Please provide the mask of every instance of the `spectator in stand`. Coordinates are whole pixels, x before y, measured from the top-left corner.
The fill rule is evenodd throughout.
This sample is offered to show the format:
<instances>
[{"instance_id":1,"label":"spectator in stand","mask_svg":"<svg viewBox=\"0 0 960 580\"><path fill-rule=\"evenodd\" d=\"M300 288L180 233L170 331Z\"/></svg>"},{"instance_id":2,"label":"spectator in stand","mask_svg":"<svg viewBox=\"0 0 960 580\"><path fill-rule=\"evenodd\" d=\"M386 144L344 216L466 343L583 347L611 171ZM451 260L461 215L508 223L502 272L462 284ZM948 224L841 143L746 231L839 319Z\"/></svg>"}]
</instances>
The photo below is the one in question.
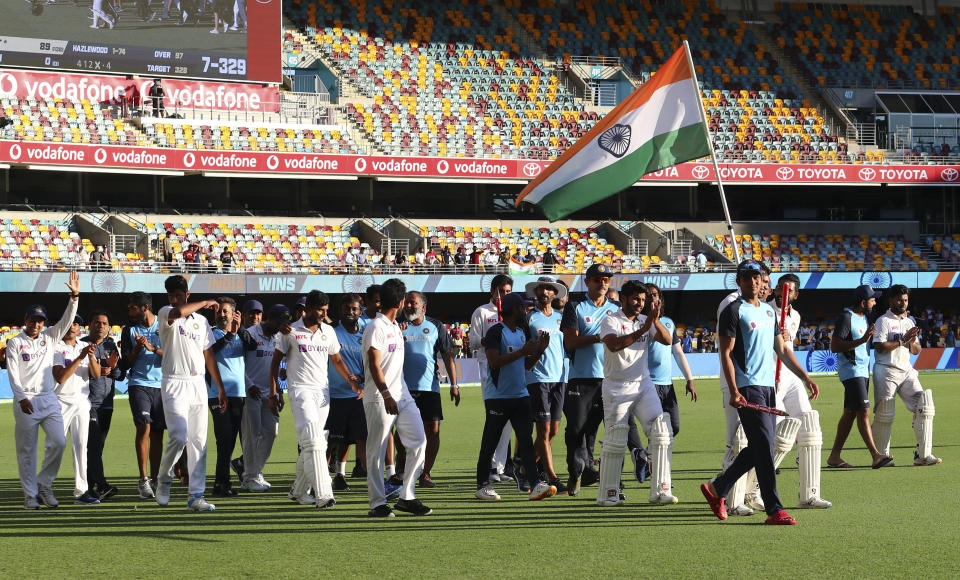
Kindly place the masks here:
<instances>
[{"instance_id":1,"label":"spectator in stand","mask_svg":"<svg viewBox=\"0 0 960 580\"><path fill-rule=\"evenodd\" d=\"M414 259L417 268L422 270L426 264L426 255L422 248L423 247L418 247L417 251L415 252Z\"/></svg>"},{"instance_id":2,"label":"spectator in stand","mask_svg":"<svg viewBox=\"0 0 960 580\"><path fill-rule=\"evenodd\" d=\"M548 247L547 251L543 254L542 259L543 269L544 273L553 273L555 267L556 261L556 257L551 248Z\"/></svg>"},{"instance_id":3,"label":"spectator in stand","mask_svg":"<svg viewBox=\"0 0 960 580\"><path fill-rule=\"evenodd\" d=\"M440 257L441 265L446 266L450 266L454 264L454 259L452 254L448 246L444 246L441 251Z\"/></svg>"},{"instance_id":4,"label":"spectator in stand","mask_svg":"<svg viewBox=\"0 0 960 580\"><path fill-rule=\"evenodd\" d=\"M475 246L472 250L469 256L470 271L475 273L479 271L481 262L481 253L479 248Z\"/></svg>"},{"instance_id":5,"label":"spectator in stand","mask_svg":"<svg viewBox=\"0 0 960 580\"><path fill-rule=\"evenodd\" d=\"M214 273L218 272L220 265L215 249L211 247L205 257L206 259L206 265L208 273Z\"/></svg>"},{"instance_id":6,"label":"spectator in stand","mask_svg":"<svg viewBox=\"0 0 960 580\"><path fill-rule=\"evenodd\" d=\"M222 271L226 273L231 272L233 268L233 264L234 260L232 252L228 249L222 253L220 257L220 261L222 266Z\"/></svg>"},{"instance_id":7,"label":"spectator in stand","mask_svg":"<svg viewBox=\"0 0 960 580\"><path fill-rule=\"evenodd\" d=\"M956 347L957 337L957 324L950 324L944 338L945 347L950 348Z\"/></svg>"},{"instance_id":8,"label":"spectator in stand","mask_svg":"<svg viewBox=\"0 0 960 580\"><path fill-rule=\"evenodd\" d=\"M456 268L458 273L463 273L466 269L467 257L463 246L459 246L453 258Z\"/></svg>"},{"instance_id":9,"label":"spectator in stand","mask_svg":"<svg viewBox=\"0 0 960 580\"><path fill-rule=\"evenodd\" d=\"M533 250L531 248L523 258L522 261L525 264L532 264L536 262L536 258Z\"/></svg>"},{"instance_id":10,"label":"spectator in stand","mask_svg":"<svg viewBox=\"0 0 960 580\"><path fill-rule=\"evenodd\" d=\"M110 268L110 261L102 245L98 245L90 256L90 259L93 271L108 271Z\"/></svg>"},{"instance_id":11,"label":"spectator in stand","mask_svg":"<svg viewBox=\"0 0 960 580\"><path fill-rule=\"evenodd\" d=\"M501 266L501 271L505 273L508 269L509 261L509 255L508 251L505 247L499 254L498 259L498 265Z\"/></svg>"},{"instance_id":12,"label":"spectator in stand","mask_svg":"<svg viewBox=\"0 0 960 580\"><path fill-rule=\"evenodd\" d=\"M682 349L684 353L689 353L693 352L693 344L692 331L688 331L682 336L681 343Z\"/></svg>"},{"instance_id":13,"label":"spectator in stand","mask_svg":"<svg viewBox=\"0 0 960 580\"><path fill-rule=\"evenodd\" d=\"M161 83L161 79L155 79L148 92L148 96L153 109L153 117L165 117L165 107L164 105L165 91Z\"/></svg>"},{"instance_id":14,"label":"spectator in stand","mask_svg":"<svg viewBox=\"0 0 960 580\"><path fill-rule=\"evenodd\" d=\"M393 261L399 272L402 267L408 263L407 256L402 249L398 249L394 257Z\"/></svg>"},{"instance_id":15,"label":"spectator in stand","mask_svg":"<svg viewBox=\"0 0 960 580\"><path fill-rule=\"evenodd\" d=\"M707 268L707 264L708 260L705 252L697 252L696 257L697 270L703 271Z\"/></svg>"},{"instance_id":16,"label":"spectator in stand","mask_svg":"<svg viewBox=\"0 0 960 580\"><path fill-rule=\"evenodd\" d=\"M357 260L357 256L351 251L347 250L344 255L344 264L347 270L351 271L356 269Z\"/></svg>"},{"instance_id":17,"label":"spectator in stand","mask_svg":"<svg viewBox=\"0 0 960 580\"><path fill-rule=\"evenodd\" d=\"M515 261L520 263L524 263L525 259L524 256L519 248L517 248L513 255L510 257Z\"/></svg>"},{"instance_id":18,"label":"spectator in stand","mask_svg":"<svg viewBox=\"0 0 960 580\"><path fill-rule=\"evenodd\" d=\"M166 263L172 263L174 260L174 239L175 233L173 229L169 229L166 233L162 241L162 245L163 261Z\"/></svg>"},{"instance_id":19,"label":"spectator in stand","mask_svg":"<svg viewBox=\"0 0 960 580\"><path fill-rule=\"evenodd\" d=\"M196 257L194 248L193 244L189 244L187 248L182 254L183 262L186 266L186 270L189 271L192 269L192 265L195 261Z\"/></svg>"},{"instance_id":20,"label":"spectator in stand","mask_svg":"<svg viewBox=\"0 0 960 580\"><path fill-rule=\"evenodd\" d=\"M78 255L78 265L79 269L86 270L90 270L90 254L84 246L81 246Z\"/></svg>"},{"instance_id":21,"label":"spectator in stand","mask_svg":"<svg viewBox=\"0 0 960 580\"><path fill-rule=\"evenodd\" d=\"M365 269L368 265L368 256L366 253L366 247L361 247L358 254L356 256L356 261L357 267L361 269Z\"/></svg>"},{"instance_id":22,"label":"spectator in stand","mask_svg":"<svg viewBox=\"0 0 960 580\"><path fill-rule=\"evenodd\" d=\"M496 272L499 259L497 254L492 250L489 249L484 251L483 264L484 262L484 270L487 272Z\"/></svg>"},{"instance_id":23,"label":"spectator in stand","mask_svg":"<svg viewBox=\"0 0 960 580\"><path fill-rule=\"evenodd\" d=\"M439 258L433 248L429 248L425 256L425 262L431 272L436 272L437 267L440 262Z\"/></svg>"},{"instance_id":24,"label":"spectator in stand","mask_svg":"<svg viewBox=\"0 0 960 580\"><path fill-rule=\"evenodd\" d=\"M464 349L463 351L464 344L462 330L457 326L450 331L452 342L452 353L455 358L461 358L463 355Z\"/></svg>"}]
</instances>

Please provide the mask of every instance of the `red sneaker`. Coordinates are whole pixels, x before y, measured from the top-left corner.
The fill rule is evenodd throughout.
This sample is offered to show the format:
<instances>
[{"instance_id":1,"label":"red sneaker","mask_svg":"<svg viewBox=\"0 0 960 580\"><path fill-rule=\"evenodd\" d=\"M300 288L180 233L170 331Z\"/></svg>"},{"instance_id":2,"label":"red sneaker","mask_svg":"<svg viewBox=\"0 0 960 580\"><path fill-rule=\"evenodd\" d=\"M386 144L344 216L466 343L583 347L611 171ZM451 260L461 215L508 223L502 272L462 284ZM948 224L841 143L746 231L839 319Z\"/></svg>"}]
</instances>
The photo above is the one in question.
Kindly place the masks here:
<instances>
[{"instance_id":1,"label":"red sneaker","mask_svg":"<svg viewBox=\"0 0 960 580\"><path fill-rule=\"evenodd\" d=\"M727 520L728 518L725 503L725 498L721 497L718 497L711 491L708 483L703 483L700 487L702 493L706 499L716 517L721 520Z\"/></svg>"},{"instance_id":2,"label":"red sneaker","mask_svg":"<svg viewBox=\"0 0 960 580\"><path fill-rule=\"evenodd\" d=\"M785 511L780 509L779 511L769 516L764 523L771 525L795 525L797 524L796 520Z\"/></svg>"}]
</instances>

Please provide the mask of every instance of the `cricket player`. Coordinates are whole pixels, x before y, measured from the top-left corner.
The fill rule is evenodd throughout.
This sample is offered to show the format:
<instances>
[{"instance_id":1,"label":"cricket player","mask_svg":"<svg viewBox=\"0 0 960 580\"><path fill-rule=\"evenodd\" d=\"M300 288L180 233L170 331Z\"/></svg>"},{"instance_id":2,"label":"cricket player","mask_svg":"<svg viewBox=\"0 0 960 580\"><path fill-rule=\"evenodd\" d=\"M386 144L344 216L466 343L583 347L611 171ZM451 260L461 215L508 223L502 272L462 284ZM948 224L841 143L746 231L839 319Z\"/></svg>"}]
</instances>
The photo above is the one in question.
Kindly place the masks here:
<instances>
[{"instance_id":1,"label":"cricket player","mask_svg":"<svg viewBox=\"0 0 960 580\"><path fill-rule=\"evenodd\" d=\"M440 424L443 418L440 390L440 376L437 358L442 358L447 374L451 381L450 399L459 405L460 395L452 352L452 340L443 323L426 315L427 297L418 291L407 292L404 305L404 314L407 322L402 331L405 350L403 368L404 380L419 410L423 423L426 440L424 467L418 483L420 487L435 488L431 474L440 446Z\"/></svg>"},{"instance_id":2,"label":"cricket player","mask_svg":"<svg viewBox=\"0 0 960 580\"><path fill-rule=\"evenodd\" d=\"M797 448L799 483L797 508L826 509L832 507L832 503L820 497L822 436L818 411L812 409L801 379L787 368L782 368L779 382L776 386L778 407L788 412L788 417L778 417L775 436L774 468L777 469L796 442ZM783 333L784 348L793 352L793 347L801 322L801 314L792 306L799 295L799 278L793 273L781 275L769 304L774 310L777 322L781 320L782 296L787 293L787 311ZM811 392L811 398L817 397Z\"/></svg>"},{"instance_id":3,"label":"cricket player","mask_svg":"<svg viewBox=\"0 0 960 580\"><path fill-rule=\"evenodd\" d=\"M726 469L734 460L740 452L747 444L747 439L740 425L740 419L736 408L731 406L728 399L729 391L724 374L721 370L719 379L723 400L726 423L726 451L722 461L721 470ZM748 503L755 505L760 509L762 500L757 487L755 471L751 470L745 477L734 482L726 499L727 505L731 506L728 511L728 515L739 516L746 516L753 515L754 511ZM764 262L758 262L761 269L761 284L758 294L758 298L761 302L765 302L770 292L770 269ZM725 308L742 297L739 289L729 294L720 304L717 313L717 320Z\"/></svg>"},{"instance_id":4,"label":"cricket player","mask_svg":"<svg viewBox=\"0 0 960 580\"><path fill-rule=\"evenodd\" d=\"M732 485L754 467L768 519L764 523L774 525L793 525L797 522L783 509L777 493L774 461L775 415L743 407L746 402L772 408L776 406L774 353L783 361L784 365L801 378L815 399L819 393L818 387L801 368L791 350L785 348L773 308L760 300L764 272L760 264L752 260L745 260L738 265L736 279L742 295L722 311L718 324L721 369L726 378L729 405L736 408L747 443L728 467L712 481L701 484L701 490L715 515L722 520L727 519L724 497Z\"/></svg>"},{"instance_id":5,"label":"cricket player","mask_svg":"<svg viewBox=\"0 0 960 580\"><path fill-rule=\"evenodd\" d=\"M243 328L248 329L262 322L264 311L262 303L256 300L248 300L243 304L242 311L242 324Z\"/></svg>"},{"instance_id":6,"label":"cricket player","mask_svg":"<svg viewBox=\"0 0 960 580\"><path fill-rule=\"evenodd\" d=\"M517 436L517 452L524 468L514 473L519 492L529 491L529 500L539 500L555 496L557 488L540 479L531 434L533 428L531 407L526 372L533 368L549 345L550 337L546 332L533 341L522 324L526 316L526 303L522 295L512 293L503 297L500 304L503 320L490 328L485 337L485 356L489 366L489 375L483 395L486 414L477 466L477 490L474 497L483 501L496 501L502 499L490 483L489 465L504 425L509 422ZM526 486L521 485L521 477L525 478Z\"/></svg>"},{"instance_id":7,"label":"cricket player","mask_svg":"<svg viewBox=\"0 0 960 580\"><path fill-rule=\"evenodd\" d=\"M602 448L597 503L602 506L620 506L625 499L621 493L620 481L629 428L629 421L635 417L648 437L652 477L649 501L656 504L674 504L679 500L673 495L670 469L673 435L670 429L670 415L664 412L655 386L650 376L648 358L650 344L656 341L669 347L671 340L669 332L659 320L660 312L660 301L653 301L647 315L641 314L645 306L647 288L639 282L630 280L620 288L621 309L604 317L599 329L604 345L604 359L602 387L605 433Z\"/></svg>"},{"instance_id":8,"label":"cricket player","mask_svg":"<svg viewBox=\"0 0 960 580\"><path fill-rule=\"evenodd\" d=\"M889 310L876 320L873 344L876 354L874 370L874 392L876 403L872 428L877 448L883 455L889 455L892 425L895 415L895 395L899 395L908 410L914 413L913 424L917 445L914 455L914 466L924 466L940 464L942 460L932 454L933 438L933 420L935 413L932 390L922 388L918 375L910 360L910 355L919 355L922 349L918 340L919 330L908 314L910 289L897 283L888 290L887 295Z\"/></svg>"},{"instance_id":9,"label":"cricket player","mask_svg":"<svg viewBox=\"0 0 960 580\"><path fill-rule=\"evenodd\" d=\"M433 512L415 496L415 484L423 467L426 442L422 419L403 377L404 355L403 337L396 318L405 298L406 288L402 281L394 278L386 281L380 288L381 310L364 330L362 345L365 380L363 391L364 408L367 424L367 475L370 510L367 515L374 517L394 517L394 512L386 502L384 483L384 463L388 440L395 425L406 452L406 472L399 498L394 507L398 510L416 515L428 515Z\"/></svg>"},{"instance_id":10,"label":"cricket player","mask_svg":"<svg viewBox=\"0 0 960 580\"><path fill-rule=\"evenodd\" d=\"M340 344L332 327L323 322L327 315L330 299L322 292L313 289L306 297L304 317L291 324L291 331L278 337L270 368L270 397L267 401L275 415L279 416L278 378L281 361L286 358L289 402L294 418L294 425L301 451L297 463L297 474L291 494L299 503L310 504L309 490L313 490L314 506L319 509L331 508L336 502L327 465L327 443L324 431L330 409L329 400L328 363L332 363L339 374L359 390L359 378L350 373L339 355Z\"/></svg>"},{"instance_id":11,"label":"cricket player","mask_svg":"<svg viewBox=\"0 0 960 580\"><path fill-rule=\"evenodd\" d=\"M855 420L860 434L872 457L872 465L874 469L890 466L893 462L892 456L880 453L875 444L869 418L869 355L867 343L871 341L874 334L874 325L868 325L867 315L874 308L876 301L883 294L866 285L861 285L854 290L854 302L850 308L846 308L836 324L830 343L831 351L838 354L838 375L844 387L843 412L837 426L837 433L831 454L827 459L827 467L847 468L853 466L842 459L841 451Z\"/></svg>"},{"instance_id":12,"label":"cricket player","mask_svg":"<svg viewBox=\"0 0 960 580\"><path fill-rule=\"evenodd\" d=\"M563 344L563 335L561 327L562 313L553 309L553 301L558 297L565 297L568 289L557 282L553 276L541 276L535 281L529 282L525 288L527 296L535 302L535 308L528 315L526 320L528 331L531 337L549 336L549 345L526 375L527 386L536 430L534 445L538 462L544 473L547 483L557 488L557 494L565 494L569 491L555 472L552 450L552 440L558 433L563 411L565 391L564 369L567 356Z\"/></svg>"},{"instance_id":13,"label":"cricket player","mask_svg":"<svg viewBox=\"0 0 960 580\"><path fill-rule=\"evenodd\" d=\"M243 451L241 477L243 489L254 492L265 492L271 487L262 474L279 430L279 418L272 410L268 402L270 395L270 368L282 326L289 324L290 310L282 304L275 304L268 311L266 317L249 329L241 330L239 335L245 346L244 378L246 390L246 398L241 429L241 444ZM278 414L284 406L282 394L278 391L277 406Z\"/></svg>"},{"instance_id":14,"label":"cricket player","mask_svg":"<svg viewBox=\"0 0 960 580\"><path fill-rule=\"evenodd\" d=\"M61 341L55 347L52 372L57 385L55 389L60 404L65 430L65 437L70 435L73 446L73 460L75 476L74 503L91 505L100 503L99 498L91 492L87 477L87 446L90 418L89 383L91 378L96 380L100 375L100 366L94 355L94 347L77 339L82 330L83 321L79 314Z\"/></svg>"},{"instance_id":15,"label":"cricket player","mask_svg":"<svg viewBox=\"0 0 960 580\"><path fill-rule=\"evenodd\" d=\"M612 274L608 267L602 264L592 264L583 277L588 292L583 300L567 302L562 316L561 329L564 335L564 346L571 358L569 375L564 402L564 414L567 420L565 439L569 478L567 486L569 495L574 496L579 493L581 485L589 485L597 481L598 475L592 466L596 434L603 417L602 388L604 356L600 327L606 315L619 311L619 305L605 298Z\"/></svg>"},{"instance_id":16,"label":"cricket player","mask_svg":"<svg viewBox=\"0 0 960 580\"><path fill-rule=\"evenodd\" d=\"M504 297L512 292L513 279L505 274L498 274L491 279L489 301L475 309L471 316L471 322L468 333L469 344L478 363L481 387L483 391L488 388L489 381L489 371L485 353L484 338L489 329L500 321L500 302ZM510 470L509 453L509 446L511 434L511 426L509 422L504 428L495 450L492 461L490 477L490 482L511 481L512 477L504 472Z\"/></svg>"},{"instance_id":17,"label":"cricket player","mask_svg":"<svg viewBox=\"0 0 960 580\"><path fill-rule=\"evenodd\" d=\"M353 386L332 369L329 369L331 403L326 427L329 433L331 462L335 464L336 472L333 479L333 491L345 491L351 489L346 481L346 464L350 446L355 445L357 461L366 465L366 446L367 430L362 397L356 393ZM345 294L341 300L339 306L339 323L333 328L341 347L340 356L350 373L358 377L363 376L362 333L359 322L362 311L362 298L357 294Z\"/></svg>"},{"instance_id":18,"label":"cricket player","mask_svg":"<svg viewBox=\"0 0 960 580\"><path fill-rule=\"evenodd\" d=\"M219 309L216 299L190 303L187 280L182 275L173 275L164 280L169 303L157 313L159 338L165 349L161 364L162 374L162 385L161 389L165 421L168 431L168 438L160 464L156 494L157 503L161 506L169 505L174 466L185 450L187 459L186 466L189 476L187 510L194 512L214 511L216 507L205 500L208 415L207 411L208 401L204 370L209 373L217 389L220 412L227 411L227 397L212 349L215 339L209 323L198 311L204 308Z\"/></svg>"},{"instance_id":19,"label":"cricket player","mask_svg":"<svg viewBox=\"0 0 960 580\"><path fill-rule=\"evenodd\" d=\"M14 398L15 440L20 481L25 497L24 509L38 509L41 504L55 508L59 504L51 488L59 469L66 442L64 424L55 388L56 383L51 371L57 342L61 340L72 324L77 312L80 284L77 272L71 272L67 284L71 293L64 314L54 326L44 329L47 318L46 309L40 304L30 305L25 314L23 331L7 341L7 371ZM45 436L44 458L39 473L36 466L39 427L43 429Z\"/></svg>"}]
</instances>

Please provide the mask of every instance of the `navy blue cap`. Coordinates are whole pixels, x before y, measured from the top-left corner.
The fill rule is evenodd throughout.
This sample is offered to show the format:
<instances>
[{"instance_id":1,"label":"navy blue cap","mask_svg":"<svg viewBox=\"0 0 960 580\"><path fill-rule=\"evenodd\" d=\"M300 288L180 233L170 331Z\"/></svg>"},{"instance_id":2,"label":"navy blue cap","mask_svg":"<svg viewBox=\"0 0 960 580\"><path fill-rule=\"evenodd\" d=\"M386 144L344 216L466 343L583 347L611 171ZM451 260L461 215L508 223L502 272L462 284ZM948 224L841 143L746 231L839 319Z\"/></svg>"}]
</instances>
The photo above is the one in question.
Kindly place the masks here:
<instances>
[{"instance_id":1,"label":"navy blue cap","mask_svg":"<svg viewBox=\"0 0 960 580\"><path fill-rule=\"evenodd\" d=\"M79 315L75 315L73 322L74 324L78 324L82 326L84 325L84 319Z\"/></svg>"},{"instance_id":2,"label":"navy blue cap","mask_svg":"<svg viewBox=\"0 0 960 580\"><path fill-rule=\"evenodd\" d=\"M608 278L613 276L613 274L608 266L604 264L599 264L595 263L590 266L586 271L584 276L585 278L600 277L606 277Z\"/></svg>"},{"instance_id":3,"label":"navy blue cap","mask_svg":"<svg viewBox=\"0 0 960 580\"><path fill-rule=\"evenodd\" d=\"M306 297L304 296L299 299L298 300L295 305L300 306L305 308L306 304Z\"/></svg>"},{"instance_id":4,"label":"navy blue cap","mask_svg":"<svg viewBox=\"0 0 960 580\"><path fill-rule=\"evenodd\" d=\"M44 306L39 304L33 304L28 307L26 311L25 318L41 317L45 320L49 319L48 318L47 312Z\"/></svg>"},{"instance_id":5,"label":"navy blue cap","mask_svg":"<svg viewBox=\"0 0 960 580\"><path fill-rule=\"evenodd\" d=\"M289 321L291 317L290 311L288 307L282 304L276 304L271 306L267 314L268 319L278 318L280 319Z\"/></svg>"},{"instance_id":6,"label":"navy blue cap","mask_svg":"<svg viewBox=\"0 0 960 580\"><path fill-rule=\"evenodd\" d=\"M263 312L264 310L262 303L256 300L249 300L244 303L242 308L242 312L246 313L254 311L258 311Z\"/></svg>"},{"instance_id":7,"label":"navy blue cap","mask_svg":"<svg viewBox=\"0 0 960 580\"><path fill-rule=\"evenodd\" d=\"M880 298L883 294L879 291L875 290L869 285L864 284L859 286L855 289L855 300L858 302L872 298Z\"/></svg>"},{"instance_id":8,"label":"navy blue cap","mask_svg":"<svg viewBox=\"0 0 960 580\"><path fill-rule=\"evenodd\" d=\"M762 266L756 261L751 259L748 259L743 261L738 265L736 274L738 278L739 277L744 274L752 273L754 272L762 274L763 270Z\"/></svg>"},{"instance_id":9,"label":"navy blue cap","mask_svg":"<svg viewBox=\"0 0 960 580\"><path fill-rule=\"evenodd\" d=\"M528 299L524 293L511 293L502 297L501 300L500 305L502 312L507 312L511 311L515 308L521 308L525 309L526 307L534 304L533 300Z\"/></svg>"}]
</instances>

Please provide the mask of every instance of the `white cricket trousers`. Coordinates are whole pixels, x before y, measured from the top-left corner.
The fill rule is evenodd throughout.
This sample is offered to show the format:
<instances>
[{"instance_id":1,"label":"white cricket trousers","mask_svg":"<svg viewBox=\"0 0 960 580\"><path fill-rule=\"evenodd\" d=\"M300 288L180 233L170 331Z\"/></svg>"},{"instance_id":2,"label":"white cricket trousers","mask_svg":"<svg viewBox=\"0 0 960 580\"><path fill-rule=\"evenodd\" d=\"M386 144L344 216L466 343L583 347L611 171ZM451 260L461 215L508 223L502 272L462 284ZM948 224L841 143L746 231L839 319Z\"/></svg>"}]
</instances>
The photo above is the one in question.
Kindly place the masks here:
<instances>
[{"instance_id":1,"label":"white cricket trousers","mask_svg":"<svg viewBox=\"0 0 960 580\"><path fill-rule=\"evenodd\" d=\"M73 464L75 475L75 484L74 497L78 497L89 490L87 475L87 445L89 432L90 414L91 406L88 398L83 396L70 396L66 397L58 397L65 430L65 437L69 436L72 442L73 456Z\"/></svg>"},{"instance_id":2,"label":"white cricket trousers","mask_svg":"<svg viewBox=\"0 0 960 580\"><path fill-rule=\"evenodd\" d=\"M241 428L241 443L244 459L244 481L252 479L261 474L272 451L273 445L278 433L279 423L279 418L272 413L267 401L268 396L262 394L258 400L248 396L245 402Z\"/></svg>"},{"instance_id":3,"label":"white cricket trousers","mask_svg":"<svg viewBox=\"0 0 960 580\"><path fill-rule=\"evenodd\" d=\"M364 403L364 408L368 434L366 442L369 504L371 508L386 504L383 472L387 441L394 424L406 451L405 472L400 498L410 500L415 499L415 487L424 464L426 441L422 419L415 401L409 397L404 397L398 403L399 415L389 415L381 401Z\"/></svg>"},{"instance_id":4,"label":"white cricket trousers","mask_svg":"<svg viewBox=\"0 0 960 580\"><path fill-rule=\"evenodd\" d=\"M899 394L909 412L914 412L923 399L923 389L916 370L903 371L887 365L875 364L873 371L873 376L875 404L892 399Z\"/></svg>"},{"instance_id":5,"label":"white cricket trousers","mask_svg":"<svg viewBox=\"0 0 960 580\"><path fill-rule=\"evenodd\" d=\"M327 443L327 435L325 428L330 409L328 396L324 391L316 388L298 387L291 384L288 389L289 401L293 416L295 429L301 449L297 464L297 478L293 487L298 490L307 488L301 486L305 478L308 486L312 488L318 499L328 499L322 495L332 488L332 483L326 463ZM317 424L317 431L324 434L314 441L308 441L312 433L303 429L309 424ZM309 458L311 462L317 462L315 467L307 463L306 451L312 448L314 457ZM313 482L314 477L322 479L322 481Z\"/></svg>"},{"instance_id":6,"label":"white cricket trousers","mask_svg":"<svg viewBox=\"0 0 960 580\"><path fill-rule=\"evenodd\" d=\"M66 442L60 404L54 391L36 395L30 399L33 406L33 414L24 414L18 402L13 403L15 422L15 440L20 480L22 488L26 497L36 497L38 493L38 485L50 488L59 470ZM45 445L43 461L39 474L37 470L38 428L43 428L45 436Z\"/></svg>"},{"instance_id":7,"label":"white cricket trousers","mask_svg":"<svg viewBox=\"0 0 960 580\"><path fill-rule=\"evenodd\" d=\"M187 455L187 469L189 476L188 492L192 495L205 492L206 470L207 436L209 415L207 389L203 376L175 376L163 377L161 385L163 405L168 438L159 469L158 481L169 482L173 480L173 469L185 448Z\"/></svg>"},{"instance_id":8,"label":"white cricket trousers","mask_svg":"<svg viewBox=\"0 0 960 580\"><path fill-rule=\"evenodd\" d=\"M602 395L604 414L604 425L606 430L615 425L627 424L631 416L635 417L645 434L649 435L650 430L654 422L663 412L662 405L655 387L651 385L640 384L639 391L628 393L618 393L608 389L611 384L620 387L624 383L610 383L604 379L602 390Z\"/></svg>"}]
</instances>

